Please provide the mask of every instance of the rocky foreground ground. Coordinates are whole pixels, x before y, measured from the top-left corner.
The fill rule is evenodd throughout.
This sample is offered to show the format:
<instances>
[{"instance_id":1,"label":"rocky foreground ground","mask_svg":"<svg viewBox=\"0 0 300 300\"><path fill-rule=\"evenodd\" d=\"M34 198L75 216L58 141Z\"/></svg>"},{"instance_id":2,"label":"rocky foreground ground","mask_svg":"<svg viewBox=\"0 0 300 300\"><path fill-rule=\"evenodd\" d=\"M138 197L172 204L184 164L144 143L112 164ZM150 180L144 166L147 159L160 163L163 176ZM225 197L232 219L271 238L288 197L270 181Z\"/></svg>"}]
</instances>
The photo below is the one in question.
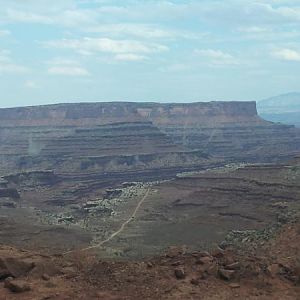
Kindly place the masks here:
<instances>
[{"instance_id":1,"label":"rocky foreground ground","mask_svg":"<svg viewBox=\"0 0 300 300\"><path fill-rule=\"evenodd\" d=\"M255 240L238 248L234 244L215 249L209 252L199 251L190 252L183 247L170 247L164 255L143 261L116 261L100 260L95 253L78 251L64 255L47 255L5 246L0 246L0 299L91 299L189 299L300 299L300 222L298 218L293 222L285 225L277 231L276 235L262 246L254 247Z\"/></svg>"}]
</instances>

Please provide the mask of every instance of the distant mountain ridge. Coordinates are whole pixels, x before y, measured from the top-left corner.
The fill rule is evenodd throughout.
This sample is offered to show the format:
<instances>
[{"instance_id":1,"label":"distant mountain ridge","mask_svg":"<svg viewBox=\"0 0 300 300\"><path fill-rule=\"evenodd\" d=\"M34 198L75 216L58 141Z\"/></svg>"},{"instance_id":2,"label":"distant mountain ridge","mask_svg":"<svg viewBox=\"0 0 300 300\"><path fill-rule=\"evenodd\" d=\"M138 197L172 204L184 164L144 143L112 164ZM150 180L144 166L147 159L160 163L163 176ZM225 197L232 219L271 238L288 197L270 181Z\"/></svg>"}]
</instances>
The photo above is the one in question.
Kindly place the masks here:
<instances>
[{"instance_id":1,"label":"distant mountain ridge","mask_svg":"<svg viewBox=\"0 0 300 300\"><path fill-rule=\"evenodd\" d=\"M265 119L274 122L278 122L286 124L293 125L300 127L300 93L295 92L293 93L288 93L262 100L257 102L257 107L259 115Z\"/></svg>"}]
</instances>

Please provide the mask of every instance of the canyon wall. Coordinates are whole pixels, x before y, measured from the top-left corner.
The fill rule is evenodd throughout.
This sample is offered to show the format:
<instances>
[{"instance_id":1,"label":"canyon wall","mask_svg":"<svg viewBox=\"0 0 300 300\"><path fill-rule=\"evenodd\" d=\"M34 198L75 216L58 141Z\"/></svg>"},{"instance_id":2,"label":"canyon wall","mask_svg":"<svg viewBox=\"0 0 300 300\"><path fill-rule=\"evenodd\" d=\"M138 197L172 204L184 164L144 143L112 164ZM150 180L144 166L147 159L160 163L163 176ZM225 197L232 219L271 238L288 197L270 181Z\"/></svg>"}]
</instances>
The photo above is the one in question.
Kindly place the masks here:
<instances>
[{"instance_id":1,"label":"canyon wall","mask_svg":"<svg viewBox=\"0 0 300 300\"><path fill-rule=\"evenodd\" d=\"M257 114L255 102L219 102L174 104L115 102L113 103L88 103L66 104L0 109L0 162L3 170L53 169L62 172L112 172L169 168L179 169L200 167L209 162L214 163L237 161L254 162L265 162L292 157L300 150L300 131L291 126L276 124L261 119Z\"/></svg>"}]
</instances>

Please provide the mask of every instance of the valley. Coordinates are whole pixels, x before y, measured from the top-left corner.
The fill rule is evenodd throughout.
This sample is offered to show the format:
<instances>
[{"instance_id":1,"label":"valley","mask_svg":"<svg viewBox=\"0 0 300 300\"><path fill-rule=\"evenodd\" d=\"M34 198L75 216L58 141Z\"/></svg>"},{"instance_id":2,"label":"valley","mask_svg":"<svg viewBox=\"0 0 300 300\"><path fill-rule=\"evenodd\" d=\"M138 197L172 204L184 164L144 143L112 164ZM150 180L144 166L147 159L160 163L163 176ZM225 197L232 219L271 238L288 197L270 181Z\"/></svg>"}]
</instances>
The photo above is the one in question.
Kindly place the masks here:
<instances>
[{"instance_id":1,"label":"valley","mask_svg":"<svg viewBox=\"0 0 300 300\"><path fill-rule=\"evenodd\" d=\"M184 104L132 103L100 103L70 104L4 109L0 109L0 163L1 169L0 192L0 239L3 252L9 246L15 254L21 249L30 253L41 253L51 260L63 271L62 262L66 261L73 266L79 260L86 264L92 259L91 269L99 261L118 272L126 272L130 269L134 277L155 276L143 264L152 259L168 273L174 269L176 261L164 262L164 253L181 246L187 254L173 254L179 261L178 265L185 265L191 274L196 272L189 255L198 251L212 253L217 249L232 249L240 262L249 259L256 262L259 258L285 228L299 224L300 200L300 130L293 126L272 123L258 117L255 102L212 102ZM219 281L222 262L214 258L207 258L216 270L211 273L206 269L204 277L212 275ZM68 278L53 274L57 289L67 291ZM93 274L82 266L73 275L78 278L87 272L86 276L93 281ZM28 281L37 286L27 296L43 287L29 273ZM237 279L247 286L255 283L255 279L251 277L254 283L245 282L242 273L236 273ZM176 294L169 290L168 294L181 299L182 293L176 289ZM129 299L134 299L135 290L129 290ZM107 296L93 296L89 299L108 299ZM261 270L257 272L268 281L269 277ZM297 279L297 270L291 269L290 273ZM170 285L170 275L162 280ZM183 288L190 290L189 283L185 281ZM140 264L138 269L131 269L133 264ZM92 283L84 281L89 291ZM295 252L299 251L299 244L295 244ZM116 280L112 278L106 289ZM270 297L277 294L273 288ZM154 280L153 285L159 284Z\"/></svg>"}]
</instances>

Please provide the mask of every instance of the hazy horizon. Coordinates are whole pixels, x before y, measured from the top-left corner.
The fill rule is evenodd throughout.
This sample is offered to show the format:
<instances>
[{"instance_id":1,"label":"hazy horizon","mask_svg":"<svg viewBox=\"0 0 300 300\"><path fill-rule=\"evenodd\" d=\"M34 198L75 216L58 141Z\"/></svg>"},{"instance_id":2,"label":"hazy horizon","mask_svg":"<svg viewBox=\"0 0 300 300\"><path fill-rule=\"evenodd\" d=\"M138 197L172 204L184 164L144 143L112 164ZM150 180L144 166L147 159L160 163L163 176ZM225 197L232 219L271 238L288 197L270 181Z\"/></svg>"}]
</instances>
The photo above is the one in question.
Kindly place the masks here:
<instances>
[{"instance_id":1,"label":"hazy horizon","mask_svg":"<svg viewBox=\"0 0 300 300\"><path fill-rule=\"evenodd\" d=\"M157 1L113 0L62 0L58 1L34 0L22 1L16 0L8 1L0 0L1 7L0 18L0 82L1 94L0 107L12 107L77 102L110 102L114 101L147 102L254 101L299 90L300 70L300 11L299 0L258 0L254 2L249 0L208 1L182 0Z\"/></svg>"}]
</instances>

